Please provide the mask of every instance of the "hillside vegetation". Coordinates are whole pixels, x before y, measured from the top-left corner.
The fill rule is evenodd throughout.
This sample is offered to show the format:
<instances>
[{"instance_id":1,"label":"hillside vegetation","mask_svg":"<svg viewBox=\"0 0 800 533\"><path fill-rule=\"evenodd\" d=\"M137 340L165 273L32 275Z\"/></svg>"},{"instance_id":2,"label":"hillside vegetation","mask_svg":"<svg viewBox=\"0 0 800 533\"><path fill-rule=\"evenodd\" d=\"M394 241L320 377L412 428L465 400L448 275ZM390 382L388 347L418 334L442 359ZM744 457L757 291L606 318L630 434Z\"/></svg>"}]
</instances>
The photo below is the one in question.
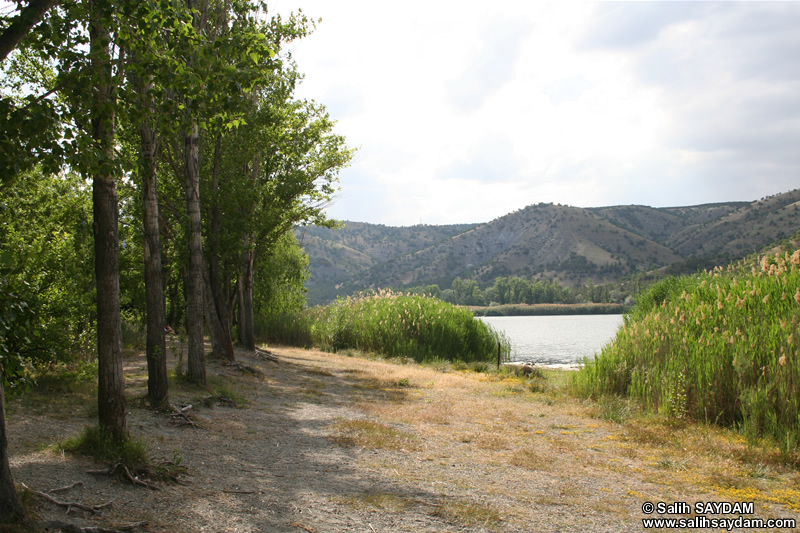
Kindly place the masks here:
<instances>
[{"instance_id":1,"label":"hillside vegetation","mask_svg":"<svg viewBox=\"0 0 800 533\"><path fill-rule=\"evenodd\" d=\"M619 206L586 208L549 204L532 205L487 223L444 226L420 225L400 228L346 221L342 229L302 228L297 230L298 237L311 259L311 278L307 284L309 304L323 303L340 296L371 288L402 288L438 284L443 291L457 278L475 281L484 289L500 276L555 280L567 287L583 286L590 279L597 283L619 280L638 273L667 268L674 273L693 272L699 268L712 268L746 256L797 231L796 221L800 213L800 193L800 189L751 202L734 202L683 207L657 208L642 206Z\"/></svg>"},{"instance_id":2,"label":"hillside vegetation","mask_svg":"<svg viewBox=\"0 0 800 533\"><path fill-rule=\"evenodd\" d=\"M636 400L644 409L681 418L687 418L737 427L753 441L765 436L774 439L785 454L793 454L800 445L800 250L773 251L726 268L718 267L703 274L665 279L642 296L615 339L581 370L575 381L578 391L587 396L624 395Z\"/></svg>"}]
</instances>

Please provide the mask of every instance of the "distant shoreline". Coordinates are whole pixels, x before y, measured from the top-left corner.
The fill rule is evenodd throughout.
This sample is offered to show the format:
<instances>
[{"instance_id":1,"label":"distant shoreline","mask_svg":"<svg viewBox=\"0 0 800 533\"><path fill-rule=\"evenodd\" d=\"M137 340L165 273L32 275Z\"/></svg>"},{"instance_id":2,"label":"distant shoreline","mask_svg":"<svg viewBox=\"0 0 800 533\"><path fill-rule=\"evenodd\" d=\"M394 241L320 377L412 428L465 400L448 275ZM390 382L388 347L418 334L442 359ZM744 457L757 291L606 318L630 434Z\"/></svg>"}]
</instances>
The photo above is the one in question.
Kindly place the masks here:
<instances>
[{"instance_id":1,"label":"distant shoreline","mask_svg":"<svg viewBox=\"0 0 800 533\"><path fill-rule=\"evenodd\" d=\"M560 315L583 315L606 314L622 314L630 308L622 304L582 303L580 304L512 304L489 306L468 306L475 316L537 316Z\"/></svg>"}]
</instances>

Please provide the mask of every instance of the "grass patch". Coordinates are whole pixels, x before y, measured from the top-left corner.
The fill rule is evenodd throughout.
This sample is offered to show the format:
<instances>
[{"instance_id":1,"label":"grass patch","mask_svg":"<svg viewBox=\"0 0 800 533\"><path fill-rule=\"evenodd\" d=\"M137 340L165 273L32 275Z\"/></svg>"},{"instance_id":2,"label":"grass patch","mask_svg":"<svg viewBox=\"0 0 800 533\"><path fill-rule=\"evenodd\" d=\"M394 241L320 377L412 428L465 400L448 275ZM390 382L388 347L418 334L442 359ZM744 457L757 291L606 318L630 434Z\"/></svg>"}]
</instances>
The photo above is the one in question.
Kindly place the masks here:
<instances>
[{"instance_id":1,"label":"grass patch","mask_svg":"<svg viewBox=\"0 0 800 533\"><path fill-rule=\"evenodd\" d=\"M48 364L37 368L32 375L33 385L26 391L19 395L21 404L25 411L30 413L51 415L61 418L79 416L90 418L97 416L96 398L97 394L97 362L76 362L74 363L58 363ZM9 401L9 408L13 405Z\"/></svg>"},{"instance_id":2,"label":"grass patch","mask_svg":"<svg viewBox=\"0 0 800 533\"><path fill-rule=\"evenodd\" d=\"M334 428L338 434L332 439L341 446L369 448L374 449L401 450L413 450L418 448L418 438L413 434L385 424L364 420L350 420L344 419L335 423Z\"/></svg>"},{"instance_id":3,"label":"grass patch","mask_svg":"<svg viewBox=\"0 0 800 533\"><path fill-rule=\"evenodd\" d=\"M492 531L497 531L502 521L502 518L499 512L491 506L480 503L455 500L445 500L440 507L436 508L432 514L453 522L456 522L468 527L482 527Z\"/></svg>"},{"instance_id":4,"label":"grass patch","mask_svg":"<svg viewBox=\"0 0 800 533\"><path fill-rule=\"evenodd\" d=\"M243 386L241 382L224 376L208 373L206 385L200 385L190 382L183 374L175 374L173 383L171 375L170 390L180 389L193 395L191 403L196 406L202 405L208 408L212 408L218 405L240 408L248 406L248 399L241 392Z\"/></svg>"},{"instance_id":5,"label":"grass patch","mask_svg":"<svg viewBox=\"0 0 800 533\"><path fill-rule=\"evenodd\" d=\"M81 434L57 445L57 450L93 457L97 460L114 464L122 464L132 471L138 471L146 467L149 463L147 447L144 441L132 437L121 441L113 437L110 433L99 426L86 426Z\"/></svg>"}]
</instances>

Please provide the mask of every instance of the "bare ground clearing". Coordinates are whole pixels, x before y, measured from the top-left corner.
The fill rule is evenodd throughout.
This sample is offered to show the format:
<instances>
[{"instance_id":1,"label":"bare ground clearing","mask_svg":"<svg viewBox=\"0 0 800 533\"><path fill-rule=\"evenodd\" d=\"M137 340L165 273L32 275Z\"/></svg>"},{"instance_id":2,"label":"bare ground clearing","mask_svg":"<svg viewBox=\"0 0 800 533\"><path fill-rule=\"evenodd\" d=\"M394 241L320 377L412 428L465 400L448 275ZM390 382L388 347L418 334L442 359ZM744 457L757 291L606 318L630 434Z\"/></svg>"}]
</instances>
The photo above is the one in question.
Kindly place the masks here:
<instances>
[{"instance_id":1,"label":"bare ground clearing","mask_svg":"<svg viewBox=\"0 0 800 533\"><path fill-rule=\"evenodd\" d=\"M188 471L181 484L164 485L157 492L86 472L99 466L87 459L56 453L51 445L76 434L94 420L91 395L83 403L52 401L36 404L17 398L9 402L9 448L15 480L41 492L83 482L56 497L91 505L114 502L94 515L73 511L68 518L78 524L113 527L146 520L145 530L156 532L455 532L642 531L643 502L755 502L755 513L745 518L800 518L800 477L795 470L780 465L771 453L751 448L737 435L708 426L638 418L615 424L598 416L610 409L624 410L624 404L602 405L572 399L551 379L539 388L513 377L465 372L441 372L415 365L403 365L291 348L273 348L279 363L240 353L239 361L263 371L263 376L250 375L212 361L208 366L213 382L245 402L241 408L200 405L207 391L181 385L171 388L172 403L191 403L198 428L173 425L166 414L148 411L140 400L146 388L146 364L141 354L126 359L130 431L147 442L154 458L181 458ZM64 509L37 499L36 510L42 519L64 519Z\"/></svg>"}]
</instances>

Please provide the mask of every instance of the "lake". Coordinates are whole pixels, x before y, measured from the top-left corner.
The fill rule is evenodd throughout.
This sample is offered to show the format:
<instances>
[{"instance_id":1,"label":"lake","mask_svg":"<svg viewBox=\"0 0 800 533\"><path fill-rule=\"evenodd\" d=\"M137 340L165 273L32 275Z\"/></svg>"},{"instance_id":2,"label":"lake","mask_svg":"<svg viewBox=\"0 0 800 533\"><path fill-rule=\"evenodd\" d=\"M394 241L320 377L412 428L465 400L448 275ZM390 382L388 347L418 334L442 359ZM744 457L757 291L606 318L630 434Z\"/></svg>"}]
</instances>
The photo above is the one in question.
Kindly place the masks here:
<instances>
[{"instance_id":1,"label":"lake","mask_svg":"<svg viewBox=\"0 0 800 533\"><path fill-rule=\"evenodd\" d=\"M481 317L482 320L497 330L505 333L512 343L511 361L557 366L566 365L573 365L580 362L585 355L591 357L614 338L618 329L623 323L622 315L569 315L565 316L523 316L501 317Z\"/></svg>"}]
</instances>

